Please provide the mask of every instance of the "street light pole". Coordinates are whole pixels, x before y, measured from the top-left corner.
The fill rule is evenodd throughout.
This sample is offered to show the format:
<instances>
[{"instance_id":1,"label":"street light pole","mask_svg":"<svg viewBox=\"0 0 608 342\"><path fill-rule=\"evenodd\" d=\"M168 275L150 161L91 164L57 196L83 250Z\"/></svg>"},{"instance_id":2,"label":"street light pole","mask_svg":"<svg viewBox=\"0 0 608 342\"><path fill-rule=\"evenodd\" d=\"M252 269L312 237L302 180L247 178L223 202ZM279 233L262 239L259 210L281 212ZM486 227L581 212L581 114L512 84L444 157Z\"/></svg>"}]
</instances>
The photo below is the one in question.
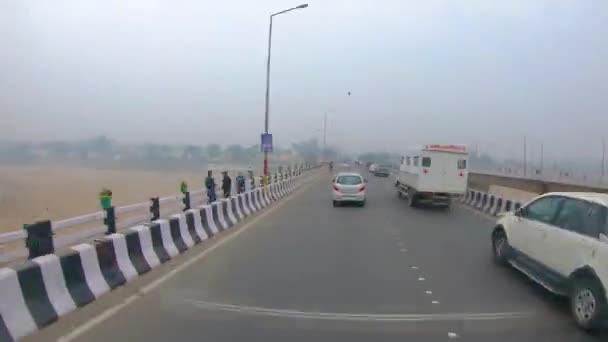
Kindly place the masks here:
<instances>
[{"instance_id":1,"label":"street light pole","mask_svg":"<svg viewBox=\"0 0 608 342\"><path fill-rule=\"evenodd\" d=\"M269 110L270 88L270 69L271 53L272 33L272 29L273 17L278 15L283 14L296 9L303 9L308 7L307 3L298 6L275 13L270 15L267 58L266 79L265 108L265 124L264 131L267 135L269 132ZM264 187L267 187L268 181L268 152L264 150L264 166L263 164L264 172Z\"/></svg>"},{"instance_id":2,"label":"street light pole","mask_svg":"<svg viewBox=\"0 0 608 342\"><path fill-rule=\"evenodd\" d=\"M271 14L270 19L269 27L268 44L267 61L266 72L266 81L265 104L265 133L269 133L269 108L270 86L270 68L271 56L272 34L272 29L273 17Z\"/></svg>"},{"instance_id":3,"label":"street light pole","mask_svg":"<svg viewBox=\"0 0 608 342\"><path fill-rule=\"evenodd\" d=\"M325 162L326 156L326 135L327 117L327 112L325 112L324 114L324 118L323 135L323 145L322 158L322 162Z\"/></svg>"}]
</instances>

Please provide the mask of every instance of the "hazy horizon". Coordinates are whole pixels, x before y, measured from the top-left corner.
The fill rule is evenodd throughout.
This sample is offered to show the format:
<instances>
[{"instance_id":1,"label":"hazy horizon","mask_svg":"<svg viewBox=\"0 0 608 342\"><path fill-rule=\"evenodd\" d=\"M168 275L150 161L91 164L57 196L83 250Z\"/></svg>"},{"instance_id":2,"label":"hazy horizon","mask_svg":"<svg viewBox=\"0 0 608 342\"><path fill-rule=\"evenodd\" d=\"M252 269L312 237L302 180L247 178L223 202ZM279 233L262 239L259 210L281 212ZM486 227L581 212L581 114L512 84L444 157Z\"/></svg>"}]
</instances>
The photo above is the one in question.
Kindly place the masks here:
<instances>
[{"instance_id":1,"label":"hazy horizon","mask_svg":"<svg viewBox=\"0 0 608 342\"><path fill-rule=\"evenodd\" d=\"M599 159L608 116L606 112L608 88L608 2L600 0L580 1L510 1L506 2L429 0L405 1L308 1L309 8L275 17L273 37L270 130L280 147L314 137L321 140L324 112L329 112L327 143L348 152L385 150L397 153L408 145L430 142L462 143L502 158L516 158L522 154L523 135L530 149L537 152L542 142L546 159L578 156ZM116 0L65 1L0 0L0 117L0 135L9 140L74 140L100 135L125 143L223 144L257 145L263 126L268 14L302 3L273 0L251 2L242 0L220 3L210 1Z\"/></svg>"}]
</instances>

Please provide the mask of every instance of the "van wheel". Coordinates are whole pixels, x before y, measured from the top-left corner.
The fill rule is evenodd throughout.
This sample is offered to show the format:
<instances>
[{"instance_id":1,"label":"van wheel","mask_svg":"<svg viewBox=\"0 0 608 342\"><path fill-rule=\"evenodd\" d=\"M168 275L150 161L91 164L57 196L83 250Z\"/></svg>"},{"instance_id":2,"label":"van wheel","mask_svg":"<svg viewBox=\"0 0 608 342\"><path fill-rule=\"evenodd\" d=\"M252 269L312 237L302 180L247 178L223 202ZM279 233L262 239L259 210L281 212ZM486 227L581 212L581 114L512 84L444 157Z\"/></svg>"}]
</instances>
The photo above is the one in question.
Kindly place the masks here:
<instances>
[{"instance_id":1,"label":"van wheel","mask_svg":"<svg viewBox=\"0 0 608 342\"><path fill-rule=\"evenodd\" d=\"M416 198L417 196L415 191L409 191L408 194L408 205L411 207L415 207L417 206L417 202Z\"/></svg>"},{"instance_id":2,"label":"van wheel","mask_svg":"<svg viewBox=\"0 0 608 342\"><path fill-rule=\"evenodd\" d=\"M402 194L401 191L398 190L397 192L397 196L400 200L402 198Z\"/></svg>"},{"instance_id":3,"label":"van wheel","mask_svg":"<svg viewBox=\"0 0 608 342\"><path fill-rule=\"evenodd\" d=\"M333 203L333 207L337 207L338 206L338 202L334 200Z\"/></svg>"},{"instance_id":4,"label":"van wheel","mask_svg":"<svg viewBox=\"0 0 608 342\"><path fill-rule=\"evenodd\" d=\"M593 330L601 327L602 321L607 316L608 305L600 285L597 280L590 277L581 277L583 278L574 279L571 287L570 298L570 307L575 321L578 326L585 330Z\"/></svg>"}]
</instances>

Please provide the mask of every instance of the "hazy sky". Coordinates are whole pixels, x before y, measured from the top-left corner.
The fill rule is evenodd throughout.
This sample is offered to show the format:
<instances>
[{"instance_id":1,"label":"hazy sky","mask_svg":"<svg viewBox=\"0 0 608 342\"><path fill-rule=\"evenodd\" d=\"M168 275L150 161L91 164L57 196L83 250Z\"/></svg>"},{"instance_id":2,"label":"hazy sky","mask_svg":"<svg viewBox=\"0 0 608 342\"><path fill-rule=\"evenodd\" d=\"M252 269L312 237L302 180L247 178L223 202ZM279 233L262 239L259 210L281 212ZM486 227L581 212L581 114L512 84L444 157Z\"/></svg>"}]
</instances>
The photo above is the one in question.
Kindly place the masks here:
<instances>
[{"instance_id":1,"label":"hazy sky","mask_svg":"<svg viewBox=\"0 0 608 342\"><path fill-rule=\"evenodd\" d=\"M522 136L527 135L531 149L543 142L547 157L582 152L590 156L600 156L602 135L608 137L608 0L327 0L310 2L309 7L274 18L270 129L279 145L321 135L324 111L329 111L328 142L347 150L403 149L406 145L430 142L465 143L503 155L520 155ZM75 139L100 134L125 142L154 141L172 143L257 143L263 126L268 14L300 4L299 0L196 0L0 0L0 136L5 139Z\"/></svg>"}]
</instances>

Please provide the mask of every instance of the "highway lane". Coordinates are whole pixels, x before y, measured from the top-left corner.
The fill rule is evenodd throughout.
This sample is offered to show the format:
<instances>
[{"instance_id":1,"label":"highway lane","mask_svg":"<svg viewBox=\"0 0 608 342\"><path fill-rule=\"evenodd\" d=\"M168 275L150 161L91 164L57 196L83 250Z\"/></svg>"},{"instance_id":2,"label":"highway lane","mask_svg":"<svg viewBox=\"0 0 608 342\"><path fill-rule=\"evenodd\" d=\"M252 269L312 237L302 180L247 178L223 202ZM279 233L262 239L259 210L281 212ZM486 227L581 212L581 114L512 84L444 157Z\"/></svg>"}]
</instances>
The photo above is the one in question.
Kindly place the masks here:
<instances>
[{"instance_id":1,"label":"highway lane","mask_svg":"<svg viewBox=\"0 0 608 342\"><path fill-rule=\"evenodd\" d=\"M489 243L490 221L458 206L451 211L409 208L406 202L398 199L391 179L370 177L367 207L331 207L330 192L329 175L302 189L286 202L192 265L77 337L76 341L167 341L238 341L242 340L297 341L444 341L454 339L466 341L604 341L606 336L590 336L578 331L570 321L565 302L550 295L514 271L498 267L492 263ZM98 312L90 310L44 330L30 340L54 339L91 320Z\"/></svg>"}]
</instances>

